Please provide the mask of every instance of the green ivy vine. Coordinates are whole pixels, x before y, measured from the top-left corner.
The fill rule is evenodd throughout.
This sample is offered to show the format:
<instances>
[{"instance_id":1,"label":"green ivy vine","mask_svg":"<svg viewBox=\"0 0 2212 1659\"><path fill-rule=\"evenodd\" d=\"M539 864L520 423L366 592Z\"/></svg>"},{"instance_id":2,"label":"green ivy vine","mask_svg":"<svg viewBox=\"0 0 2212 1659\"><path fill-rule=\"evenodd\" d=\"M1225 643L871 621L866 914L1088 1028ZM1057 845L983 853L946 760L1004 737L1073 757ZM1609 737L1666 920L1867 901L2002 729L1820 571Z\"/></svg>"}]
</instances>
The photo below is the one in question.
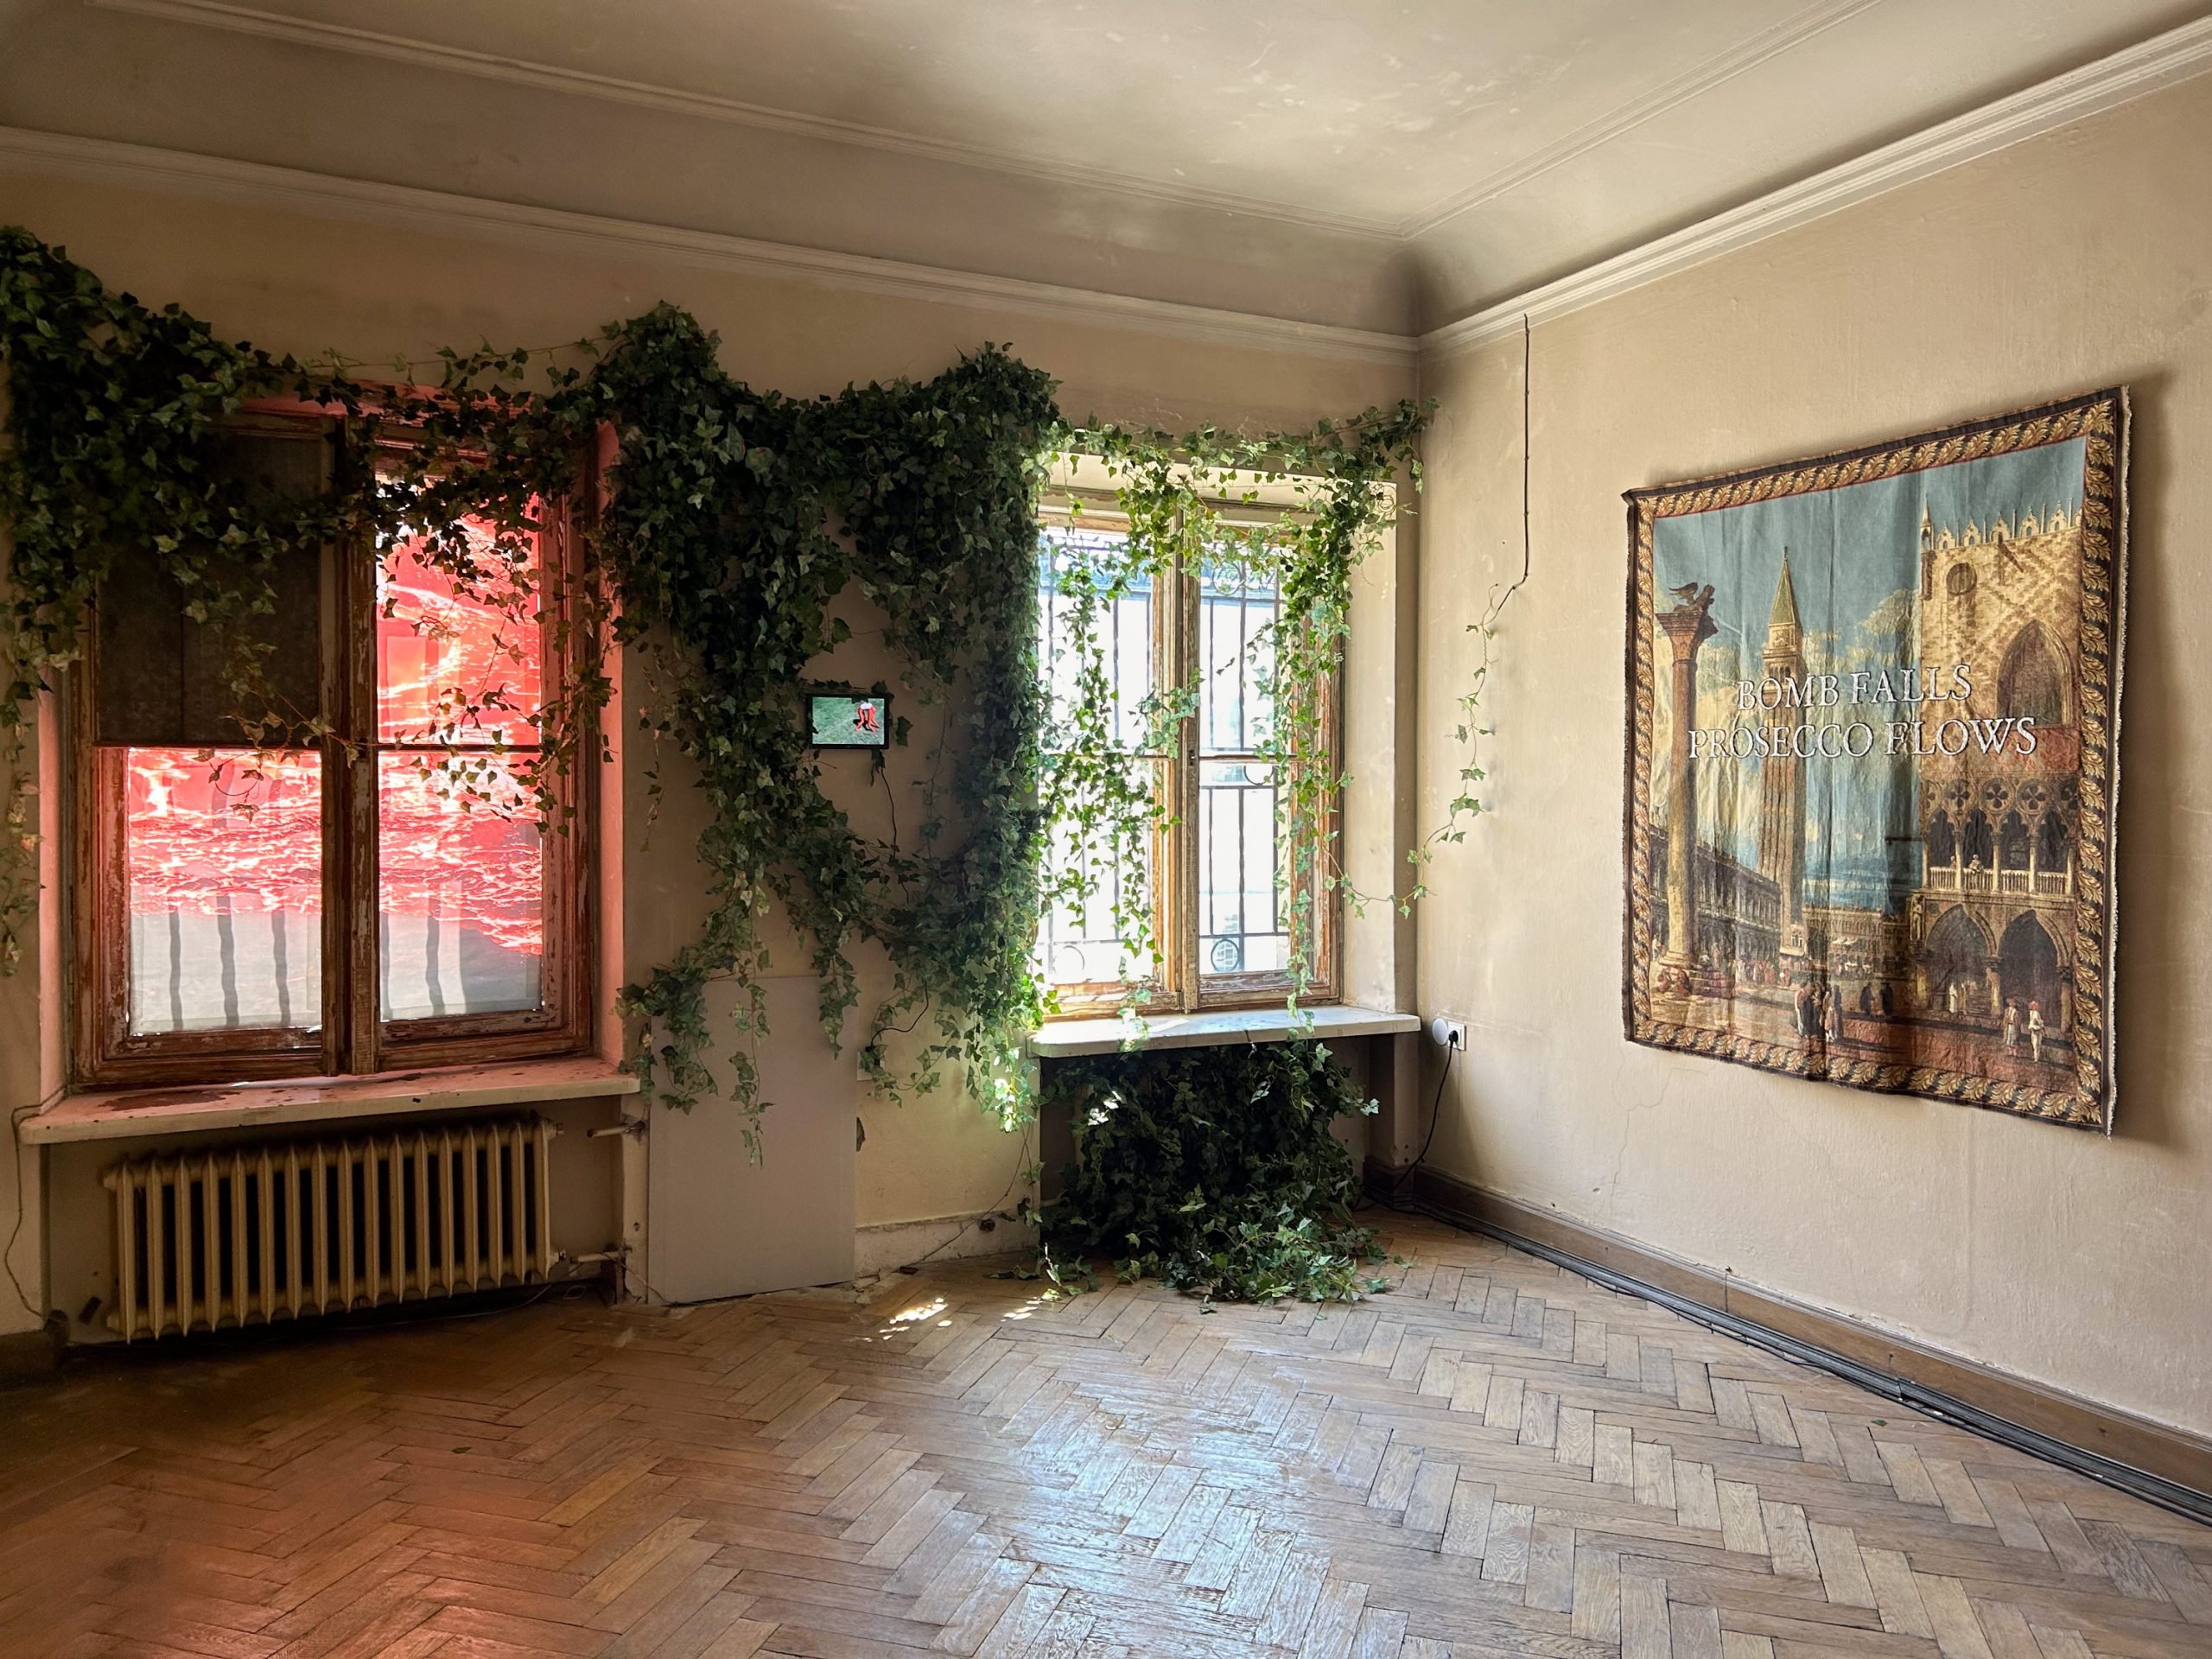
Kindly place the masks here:
<instances>
[{"instance_id":1,"label":"green ivy vine","mask_svg":"<svg viewBox=\"0 0 2212 1659\"><path fill-rule=\"evenodd\" d=\"M1371 1267L1382 1259L1374 1232L1353 1218L1360 1186L1352 1157L1330 1130L1338 1116L1374 1111L1323 1043L1305 1041L1113 1055L1055 1063L1046 1085L1048 1101L1068 1112L1077 1141L1059 1197L1039 1213L1046 1262L1062 1283L1080 1282L1084 1261L1107 1255L1123 1277L1150 1276L1216 1300L1346 1301L1385 1287Z\"/></svg>"},{"instance_id":2,"label":"green ivy vine","mask_svg":"<svg viewBox=\"0 0 2212 1659\"><path fill-rule=\"evenodd\" d=\"M1263 671L1277 710L1263 757L1276 771L1295 962L1308 973L1319 906L1344 887L1330 823L1344 768L1320 739L1348 623L1351 574L1395 512L1386 483L1410 473L1427 410L1408 404L1287 438L1139 432L1063 420L1048 377L990 345L939 375L804 400L752 389L720 369L714 335L665 305L568 347L442 353L429 386L405 364L383 385L350 362L296 360L223 340L175 306L149 309L22 229L0 230L0 349L9 393L0 505L12 543L0 636L0 969L21 961L38 898L32 783L24 768L35 699L81 651L92 602L125 557L149 557L184 590L187 613L224 640L224 687L249 751L336 741L318 712L283 707L264 671L280 561L326 544L423 557L518 632L556 615L570 671L546 690L534 753L486 758L477 737L499 706L496 691L450 697L426 732L441 787L482 810L535 814L558 831L565 778L597 760L610 686L590 645L617 643L658 690L640 724L689 758L709 811L696 848L711 901L696 937L620 994L639 1036L628 1061L663 1099L687 1107L713 1089L709 1052L725 1057L734 1105L756 1114L769 917L787 916L822 985L821 1020L834 1037L861 996L855 952L878 946L890 963L890 992L866 1017L863 1065L886 1091L939 1087L947 1074L1008 1122L1034 1103L1021 1046L1052 1003L1032 954L1041 906L1084 897L1118 863L1117 918L1138 938L1151 918L1141 851L1163 809L1134 755L1195 704L1195 683L1156 696L1138 741L1114 728L1097 620L1121 584L1181 563L1242 569L1282 595ZM850 637L835 603L849 591L874 607L931 735L920 817L906 841L862 836L823 791L800 707L809 667ZM1048 709L1035 652L1039 498L1057 451L1096 454L1111 469L1130 531L1120 562L1071 559L1061 590L1077 595L1078 695ZM1351 1286L1334 1259L1359 1254L1326 1217L1350 1179L1313 1137L1281 1151L1224 1225L1320 1230L1286 1292L1273 1275L1211 1272L1165 1231L1135 1254L1228 1294L1300 1294ZM271 399L344 422L349 457L319 495L271 499L226 462L226 423ZM1160 1073L1179 1111L1227 1087L1312 1122L1350 1108L1338 1073L1306 1058L1251 1086L1181 1060ZM557 522L582 543L584 579L557 588L534 562L538 533ZM1260 526L1223 514L1270 486L1291 489L1295 510ZM1046 866L1046 828L1067 823L1092 855ZM710 1030L707 990L718 979L737 987L734 1030ZM909 1070L893 1070L887 1039L928 1021ZM1077 1238L1096 1202L1053 1227Z\"/></svg>"},{"instance_id":3,"label":"green ivy vine","mask_svg":"<svg viewBox=\"0 0 2212 1659\"><path fill-rule=\"evenodd\" d=\"M550 606L574 645L606 636L635 655L665 696L644 719L695 763L710 818L697 844L711 899L699 936L622 993L621 1008L648 1033L630 1061L673 1104L710 1090L706 988L717 976L737 982L736 1028L721 1045L739 1107L759 1110L750 1039L763 1033L764 918L781 906L823 980L822 1020L834 1033L861 995L852 957L862 942L880 945L892 963L891 994L871 1014L864 1060L886 1087L933 1087L954 1064L971 1093L1010 1116L1026 1103L1020 1048L1041 1011L1028 957L1039 887L1039 709L1033 650L1037 502L1046 454L1063 430L1049 378L989 346L925 385L873 385L812 400L753 391L720 370L714 336L665 305L563 351L444 353L429 389L371 385L348 363L304 363L225 340L175 306L154 312L16 228L0 232L0 354L8 368L10 449L0 460L0 514L12 534L8 601L0 620L0 771L6 786L6 843L0 847L0 962L21 961L38 893L31 780L23 774L34 697L81 652L91 603L127 552L148 555L184 589L188 615L217 632L241 744L257 753L332 739L319 714L277 706L254 624L276 612L271 572L290 552L333 543L421 556L518 630ZM849 637L830 606L849 587L880 608L908 685L942 716L920 822L909 845L860 836L822 791L799 709L806 666ZM485 728L498 693L451 696L428 732L444 789L486 810L555 814L560 777L598 753L598 721L612 689L588 651L571 650L572 671L537 714L540 751L488 763L461 739ZM343 418L352 455L377 455L308 500L267 500L226 467L224 423L267 399ZM587 543L591 580L557 594L532 566L537 533L558 518ZM933 1020L911 1074L893 1077L882 1037ZM579 490L591 450L611 430L615 458L594 497Z\"/></svg>"},{"instance_id":4,"label":"green ivy vine","mask_svg":"<svg viewBox=\"0 0 2212 1659\"><path fill-rule=\"evenodd\" d=\"M810 402L753 392L717 369L713 340L686 316L664 308L623 330L588 383L615 425L620 448L602 536L625 641L653 651L674 697L660 724L696 763L713 817L697 848L713 882L714 904L699 938L625 994L628 1010L650 1017L665 1036L639 1058L678 1102L706 1089L704 988L717 976L738 981L740 1034L763 1031L761 919L780 905L805 939L822 987L821 1017L832 1036L860 994L850 952L861 939L881 945L893 965L893 993L874 1012L862 1059L880 1085L899 1087L883 1057L884 1035L930 1014L938 1038L924 1048L912 1086L935 1087L944 1063L957 1063L971 1093L1008 1118L1026 1106L1020 1048L1041 1013L1028 959L1037 912L1043 817L1035 786L1041 719L1035 666L1036 505L1045 451L1058 423L1051 379L991 346L924 385L871 386ZM885 613L887 642L943 728L913 847L862 838L825 795L806 745L800 681L808 664L849 637L829 605L850 585ZM741 1100L754 1096L751 1065L741 1045L729 1050Z\"/></svg>"},{"instance_id":5,"label":"green ivy vine","mask_svg":"<svg viewBox=\"0 0 2212 1659\"><path fill-rule=\"evenodd\" d=\"M1076 827L1069 855L1053 869L1070 899L1098 891L1109 871L1122 871L1109 903L1116 934L1141 963L1156 951L1146 848L1166 809L1140 757L1169 749L1174 725L1196 715L1204 673L1226 667L1192 661L1183 682L1154 689L1140 703L1136 732L1120 731L1108 672L1105 618L1127 593L1202 569L1226 586L1276 594L1276 613L1244 646L1270 715L1255 749L1275 787L1277 837L1286 860L1276 874L1288 938L1293 1007L1319 970L1317 947L1322 907L1341 899L1357 907L1366 899L1344 878L1335 817L1348 772L1331 732L1351 613L1352 576L1401 511L1395 480L1421 481L1418 445L1433 406L1404 402L1343 423L1323 422L1306 433L1245 438L1210 427L1181 435L1090 425L1070 435L1069 453L1103 460L1128 532L1116 543L1072 540L1057 550L1057 579L1070 613L1067 644L1078 690L1052 735L1046 773L1052 822ZM1416 879L1392 899L1408 907L1423 890ZM1426 843L1408 855L1416 865L1427 856ZM1283 510L1255 514L1265 499Z\"/></svg>"}]
</instances>

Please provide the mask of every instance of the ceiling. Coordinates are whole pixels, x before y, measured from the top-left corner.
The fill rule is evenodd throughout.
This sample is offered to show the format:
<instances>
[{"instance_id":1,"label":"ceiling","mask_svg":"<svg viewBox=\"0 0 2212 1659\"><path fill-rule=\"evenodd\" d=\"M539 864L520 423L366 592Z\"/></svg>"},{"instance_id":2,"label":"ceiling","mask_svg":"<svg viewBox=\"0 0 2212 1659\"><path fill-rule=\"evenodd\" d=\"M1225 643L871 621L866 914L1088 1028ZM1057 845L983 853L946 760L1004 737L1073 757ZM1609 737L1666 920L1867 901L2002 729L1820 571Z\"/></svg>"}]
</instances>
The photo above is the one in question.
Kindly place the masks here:
<instances>
[{"instance_id":1,"label":"ceiling","mask_svg":"<svg viewBox=\"0 0 2212 1659\"><path fill-rule=\"evenodd\" d=\"M1399 333L1438 324L2212 11L2203 0L0 0L0 122L1046 282ZM209 86L284 87L285 97L209 98Z\"/></svg>"}]
</instances>

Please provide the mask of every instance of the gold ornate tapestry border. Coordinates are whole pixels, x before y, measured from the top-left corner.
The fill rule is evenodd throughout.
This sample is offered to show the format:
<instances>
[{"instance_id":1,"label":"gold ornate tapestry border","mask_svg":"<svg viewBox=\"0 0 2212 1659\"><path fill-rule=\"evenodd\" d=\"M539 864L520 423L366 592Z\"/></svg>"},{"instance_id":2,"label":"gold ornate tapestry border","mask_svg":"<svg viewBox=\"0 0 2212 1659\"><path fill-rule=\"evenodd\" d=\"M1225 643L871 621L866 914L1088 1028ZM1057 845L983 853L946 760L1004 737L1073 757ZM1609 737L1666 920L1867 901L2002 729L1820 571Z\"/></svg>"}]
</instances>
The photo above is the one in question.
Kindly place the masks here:
<instances>
[{"instance_id":1,"label":"gold ornate tapestry border","mask_svg":"<svg viewBox=\"0 0 2212 1659\"><path fill-rule=\"evenodd\" d=\"M1623 941L1624 1028L1629 1040L1867 1090L1950 1100L2110 1133L2116 1096L2111 1041L2116 906L2113 880L2126 554L2125 482L2128 409L2126 388L2114 388L1848 452L1626 492L1630 552L1625 662L1629 718L1624 754L1624 838L1625 913ZM1655 937L1650 791L1656 696L1654 528L1660 519L1834 489L2075 440L2084 440L2079 664L2080 816L2072 966L2074 1079L2070 1090L2039 1089L1946 1068L1847 1058L1657 1018L1649 974Z\"/></svg>"}]
</instances>

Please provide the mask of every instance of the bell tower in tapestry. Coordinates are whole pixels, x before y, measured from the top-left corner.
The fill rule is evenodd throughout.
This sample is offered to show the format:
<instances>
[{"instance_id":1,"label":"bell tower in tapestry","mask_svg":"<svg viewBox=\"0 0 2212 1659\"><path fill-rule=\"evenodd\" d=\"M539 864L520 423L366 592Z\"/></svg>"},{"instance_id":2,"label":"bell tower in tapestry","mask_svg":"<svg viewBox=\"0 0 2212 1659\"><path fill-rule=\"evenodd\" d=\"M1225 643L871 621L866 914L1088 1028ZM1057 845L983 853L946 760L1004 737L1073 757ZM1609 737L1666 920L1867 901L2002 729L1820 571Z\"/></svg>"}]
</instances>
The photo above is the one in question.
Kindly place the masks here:
<instances>
[{"instance_id":1,"label":"bell tower in tapestry","mask_svg":"<svg viewBox=\"0 0 2212 1659\"><path fill-rule=\"evenodd\" d=\"M1779 891L1781 952L1785 958L1803 957L1806 948L1803 893L1806 830L1806 785L1804 763L1790 752L1771 754L1763 761L1758 858L1760 872L1775 881ZM1804 674L1802 629L1786 548L1762 655L1763 674L1772 682L1801 683Z\"/></svg>"}]
</instances>

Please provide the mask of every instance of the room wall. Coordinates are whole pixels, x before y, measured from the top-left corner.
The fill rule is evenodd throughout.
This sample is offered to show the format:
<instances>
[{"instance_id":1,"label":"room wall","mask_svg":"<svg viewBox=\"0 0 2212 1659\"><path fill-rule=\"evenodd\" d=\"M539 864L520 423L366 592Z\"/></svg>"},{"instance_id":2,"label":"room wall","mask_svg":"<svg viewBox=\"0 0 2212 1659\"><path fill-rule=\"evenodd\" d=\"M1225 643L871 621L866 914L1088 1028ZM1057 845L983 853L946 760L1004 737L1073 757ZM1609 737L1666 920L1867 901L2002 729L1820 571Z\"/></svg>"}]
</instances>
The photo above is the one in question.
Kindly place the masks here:
<instances>
[{"instance_id":1,"label":"room wall","mask_svg":"<svg viewBox=\"0 0 2212 1659\"><path fill-rule=\"evenodd\" d=\"M821 249L869 252L931 265L1364 328L1402 330L1414 321L1404 251L1389 235L1007 171L613 99L203 26L79 0L0 0L0 126L103 139ZM1071 80L1034 92L1070 101L1097 134L1137 117L1096 108ZM282 86L281 99L207 97L209 86ZM332 110L375 111L374 119L331 119ZM404 29L387 10L376 28ZM712 80L710 64L686 66Z\"/></svg>"},{"instance_id":2,"label":"room wall","mask_svg":"<svg viewBox=\"0 0 2212 1659\"><path fill-rule=\"evenodd\" d=\"M37 1330L47 1310L42 1290L42 1192L39 1158L17 1144L12 1130L0 1137L0 1337ZM60 1073L60 1032L41 1030L41 987L56 974L59 964L35 935L22 942L23 957L11 975L0 980L0 1102L6 1103L11 1124L36 1109ZM52 795L54 780L40 773L41 763L53 758L41 751L33 736L23 759L21 781L35 780ZM41 886L54 877L50 850L41 849ZM0 568L4 568L4 537L0 537Z\"/></svg>"},{"instance_id":3,"label":"room wall","mask_svg":"<svg viewBox=\"0 0 2212 1659\"><path fill-rule=\"evenodd\" d=\"M225 200L17 171L0 174L0 223L22 223L104 276L156 305L174 300L212 323L218 334L303 355L334 350L371 365L484 340L539 346L575 339L664 298L689 308L723 337L722 362L737 377L799 395L833 391L851 381L932 374L985 340L1000 341L1062 379L1061 404L1071 414L1178 428L1209 422L1260 429L1300 427L1410 392L1408 367L1147 334L1130 328L812 287L642 254L556 252L498 240L319 216L310 206ZM983 1211L999 1203L1020 1159L1018 1143L958 1098L926 1098L899 1107L862 1096L868 1143L858 1161L857 1218L862 1227ZM696 820L682 795L680 756L668 762L672 801L655 824L643 808L647 746L632 741L625 757L623 848L626 925L615 941L626 975L638 974L687 937L702 887L688 849ZM10 1104L38 1098L37 975L0 981L0 1083ZM865 776L856 772L841 799L865 825L886 809ZM10 1255L35 1300L39 1229L32 1217ZM7 1197L12 1144L0 1150L0 1239L16 1226L18 1211ZM35 1323L0 1286L0 1333ZM839 668L871 679L873 666L857 660ZM1395 605L1386 583L1364 602Z\"/></svg>"},{"instance_id":4,"label":"room wall","mask_svg":"<svg viewBox=\"0 0 2212 1659\"><path fill-rule=\"evenodd\" d=\"M1469 1018L1472 1053L1450 1085L1431 1161L1461 1179L1986 1364L2201 1433L2212 1429L2212 1094L2204 1086L2212 976L2198 947L2212 920L2212 692L2199 660L2212 619L2200 543L2212 515L2212 221L2200 209L2212 148L2212 78L2201 78L1535 328L1531 381L1533 575L1503 615L1485 704L1497 731L1482 747L1491 817L1437 860L1420 949L1421 1006ZM2117 1134L2110 1140L1964 1106L1864 1094L1629 1045L1620 1034L1624 489L1835 449L2124 381L2133 391L2132 565L2120 814ZM1424 379L1444 405L1427 450L1420 675L1422 823L1440 817L1462 762L1447 737L1476 648L1466 626L1521 563L1521 340L1516 336L1433 365Z\"/></svg>"}]
</instances>

